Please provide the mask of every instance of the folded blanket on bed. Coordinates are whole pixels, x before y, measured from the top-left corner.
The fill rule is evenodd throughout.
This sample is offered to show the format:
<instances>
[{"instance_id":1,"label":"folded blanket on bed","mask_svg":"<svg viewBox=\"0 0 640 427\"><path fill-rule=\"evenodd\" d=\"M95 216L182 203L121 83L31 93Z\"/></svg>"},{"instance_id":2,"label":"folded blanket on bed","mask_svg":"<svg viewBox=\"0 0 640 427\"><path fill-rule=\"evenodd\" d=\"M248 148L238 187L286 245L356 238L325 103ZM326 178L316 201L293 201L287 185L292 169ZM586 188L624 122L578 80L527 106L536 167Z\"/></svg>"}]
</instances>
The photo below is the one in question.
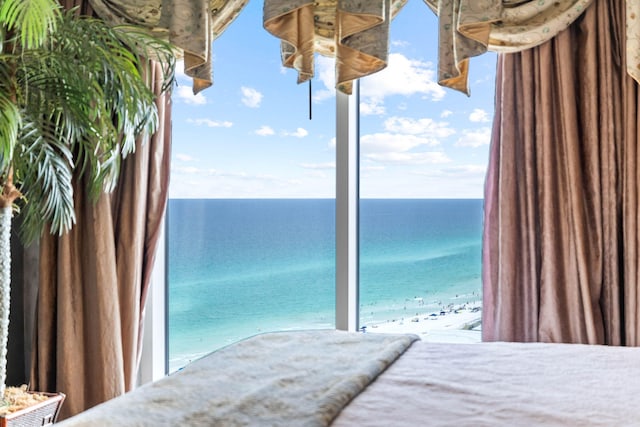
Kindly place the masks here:
<instances>
[{"instance_id":1,"label":"folded blanket on bed","mask_svg":"<svg viewBox=\"0 0 640 427\"><path fill-rule=\"evenodd\" d=\"M260 425L279 426L327 426L344 406L383 371L418 338L413 335L394 335L326 330L270 333L255 336L217 351L189 365L177 373L98 406L58 424L62 427L93 426L248 426Z\"/></svg>"}]
</instances>

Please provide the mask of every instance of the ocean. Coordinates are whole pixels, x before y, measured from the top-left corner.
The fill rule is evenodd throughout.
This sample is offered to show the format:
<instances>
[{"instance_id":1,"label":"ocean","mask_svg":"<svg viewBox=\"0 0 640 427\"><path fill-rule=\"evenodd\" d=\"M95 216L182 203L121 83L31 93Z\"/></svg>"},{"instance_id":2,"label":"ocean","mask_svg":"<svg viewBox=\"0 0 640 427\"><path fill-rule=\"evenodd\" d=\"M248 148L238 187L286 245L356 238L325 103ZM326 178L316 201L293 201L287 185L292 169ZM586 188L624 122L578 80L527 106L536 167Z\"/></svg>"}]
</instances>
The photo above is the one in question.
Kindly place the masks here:
<instances>
[{"instance_id":1,"label":"ocean","mask_svg":"<svg viewBox=\"0 0 640 427\"><path fill-rule=\"evenodd\" d=\"M335 293L335 201L328 199L170 199L168 213L168 323L170 371L211 351L248 336L267 331L334 327ZM360 324L366 325L399 319L421 313L437 312L443 307L481 300L481 248L483 201L476 199L362 199L360 205Z\"/></svg>"}]
</instances>

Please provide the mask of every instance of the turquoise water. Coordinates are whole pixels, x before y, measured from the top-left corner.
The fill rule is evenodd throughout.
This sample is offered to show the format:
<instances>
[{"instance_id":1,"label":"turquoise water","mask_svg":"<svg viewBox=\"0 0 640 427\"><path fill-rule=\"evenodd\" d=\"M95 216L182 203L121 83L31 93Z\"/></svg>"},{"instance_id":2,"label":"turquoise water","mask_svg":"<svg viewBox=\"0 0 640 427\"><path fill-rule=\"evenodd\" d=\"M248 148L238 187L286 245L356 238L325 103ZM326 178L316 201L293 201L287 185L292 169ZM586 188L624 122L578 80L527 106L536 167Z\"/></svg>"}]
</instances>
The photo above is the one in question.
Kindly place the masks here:
<instances>
[{"instance_id":1,"label":"turquoise water","mask_svg":"<svg viewBox=\"0 0 640 427\"><path fill-rule=\"evenodd\" d=\"M181 200L172 198L169 202L168 227L169 326L169 356L172 369L215 349L256 333L274 330L334 327L335 247L334 199L232 199ZM414 314L417 309L436 311L443 305L479 300L480 296L480 274L482 219L482 200L364 200L360 202L360 288L361 326Z\"/></svg>"}]
</instances>

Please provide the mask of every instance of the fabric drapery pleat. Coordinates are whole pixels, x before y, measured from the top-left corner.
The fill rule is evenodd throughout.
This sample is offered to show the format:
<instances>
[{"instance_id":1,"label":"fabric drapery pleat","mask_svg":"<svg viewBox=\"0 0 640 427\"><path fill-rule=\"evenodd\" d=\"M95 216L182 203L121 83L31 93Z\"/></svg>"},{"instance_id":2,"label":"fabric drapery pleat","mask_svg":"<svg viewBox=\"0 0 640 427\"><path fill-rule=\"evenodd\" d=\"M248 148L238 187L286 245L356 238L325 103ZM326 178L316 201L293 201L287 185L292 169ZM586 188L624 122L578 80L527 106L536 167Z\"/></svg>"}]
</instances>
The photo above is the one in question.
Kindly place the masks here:
<instances>
[{"instance_id":1,"label":"fabric drapery pleat","mask_svg":"<svg viewBox=\"0 0 640 427\"><path fill-rule=\"evenodd\" d=\"M638 293L639 183L638 85L626 71L625 6L619 2L595 0L583 16L549 42L523 52L499 55L496 85L496 105L485 193L485 220L483 244L483 340L565 342L618 345L640 345Z\"/></svg>"},{"instance_id":2,"label":"fabric drapery pleat","mask_svg":"<svg viewBox=\"0 0 640 427\"><path fill-rule=\"evenodd\" d=\"M483 54L489 50L499 52L511 52L524 50L544 43L569 26L588 6L594 0L558 0L552 1L520 0L423 0L439 17L439 35L438 80L441 85L469 94L468 80L469 58Z\"/></svg>"},{"instance_id":3,"label":"fabric drapery pleat","mask_svg":"<svg viewBox=\"0 0 640 427\"><path fill-rule=\"evenodd\" d=\"M151 137L140 138L134 155L128 156L123 163L117 188L112 194L102 194L95 204L86 193L86 184L82 178L76 183L74 197L77 222L70 232L60 237L45 234L40 243L40 282L31 376L31 388L43 391L61 391L67 395L60 418L66 418L132 389L136 385L138 364L141 347L143 309L168 194L170 147L170 93L161 93L163 78L160 64L152 63L147 78L158 96L156 102L159 114L159 130Z\"/></svg>"},{"instance_id":4,"label":"fabric drapery pleat","mask_svg":"<svg viewBox=\"0 0 640 427\"><path fill-rule=\"evenodd\" d=\"M193 90L195 94L211 86L213 81L212 72L212 43L221 34L239 14L249 0L88 0L98 16L111 24L132 24L147 28L157 36L164 37L170 41L184 57L184 73L193 79Z\"/></svg>"},{"instance_id":5,"label":"fabric drapery pleat","mask_svg":"<svg viewBox=\"0 0 640 427\"><path fill-rule=\"evenodd\" d=\"M265 0L263 14L264 29L281 39L281 53L283 66L298 70L298 84L311 79L314 74L314 56L316 52L323 55L336 58L336 88L344 93L351 94L353 80L372 74L385 68L387 64L389 36L389 23L405 4L407 0L378 0L365 2L349 0Z\"/></svg>"}]
</instances>

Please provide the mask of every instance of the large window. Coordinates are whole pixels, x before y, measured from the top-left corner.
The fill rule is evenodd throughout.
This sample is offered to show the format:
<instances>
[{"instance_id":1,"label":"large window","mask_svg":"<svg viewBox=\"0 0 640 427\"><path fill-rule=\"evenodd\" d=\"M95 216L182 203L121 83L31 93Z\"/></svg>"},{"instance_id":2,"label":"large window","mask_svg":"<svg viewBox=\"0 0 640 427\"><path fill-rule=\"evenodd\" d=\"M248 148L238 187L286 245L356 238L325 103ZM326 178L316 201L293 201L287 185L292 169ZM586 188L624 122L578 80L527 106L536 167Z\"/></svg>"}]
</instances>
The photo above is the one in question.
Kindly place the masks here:
<instances>
[{"instance_id":1,"label":"large window","mask_svg":"<svg viewBox=\"0 0 640 427\"><path fill-rule=\"evenodd\" d=\"M296 74L279 66L279 41L262 30L262 11L258 3L250 2L240 16L214 44L214 86L194 97L187 80L181 76L174 96L172 177L168 215L168 318L170 371L178 368L193 358L245 337L268 330L335 327L335 243L336 105L332 59L317 57L310 112L307 85L295 85ZM362 81L360 112L361 145L360 264L360 324L370 331L387 322L412 326L432 314L480 300L479 253L482 207L482 187L492 110L494 58L488 57L474 63L471 89L480 93L471 98L442 89L436 82L436 19L424 4L410 1L392 24L390 61L387 69Z\"/></svg>"}]
</instances>

